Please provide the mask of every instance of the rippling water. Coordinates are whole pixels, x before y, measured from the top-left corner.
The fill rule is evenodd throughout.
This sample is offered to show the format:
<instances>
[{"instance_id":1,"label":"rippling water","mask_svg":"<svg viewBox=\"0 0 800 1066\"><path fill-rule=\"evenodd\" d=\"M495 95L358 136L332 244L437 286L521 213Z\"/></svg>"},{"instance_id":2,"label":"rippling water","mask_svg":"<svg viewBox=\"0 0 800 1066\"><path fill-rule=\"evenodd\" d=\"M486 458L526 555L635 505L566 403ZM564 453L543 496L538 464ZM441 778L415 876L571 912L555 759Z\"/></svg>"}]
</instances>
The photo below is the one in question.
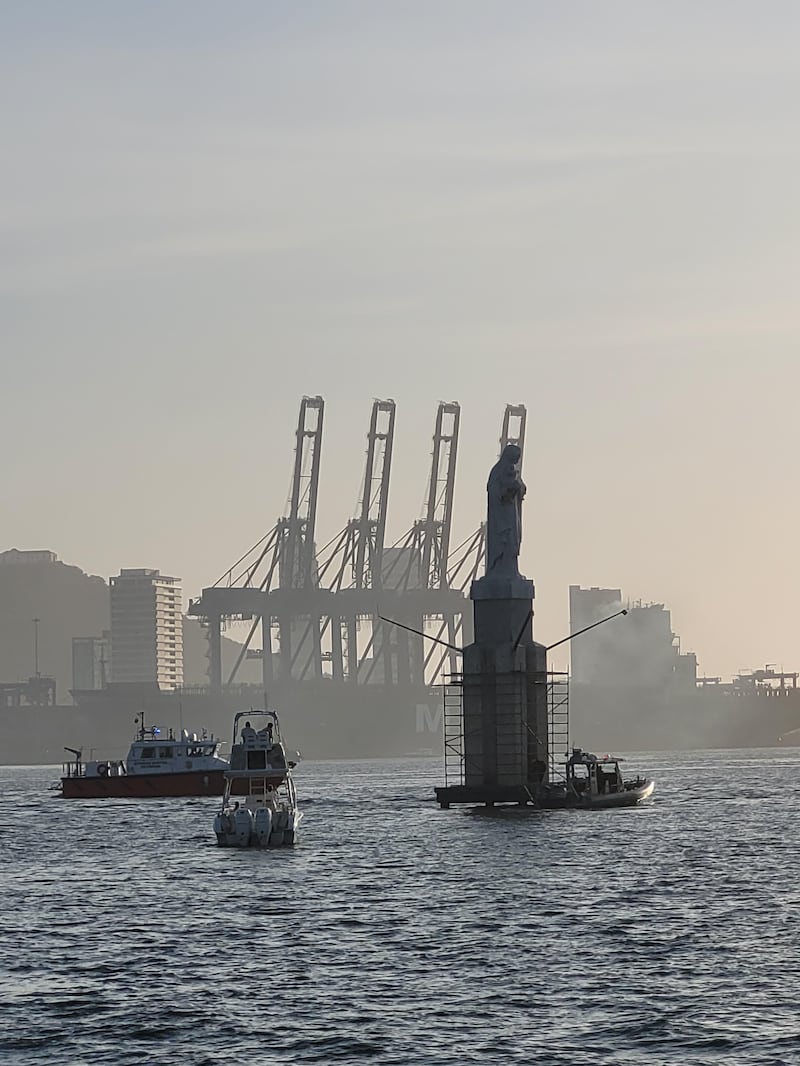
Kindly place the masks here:
<instances>
[{"instance_id":1,"label":"rippling water","mask_svg":"<svg viewBox=\"0 0 800 1066\"><path fill-rule=\"evenodd\" d=\"M240 852L216 848L211 827L217 800L63 801L45 789L57 776L48 768L0 768L5 811L1 833L0 1061L27 1064L190 1064L247 1063L505 1064L778 1064L799 1062L797 905L800 900L796 847L800 753L764 751L642 755L628 765L655 773L658 790L652 802L640 809L605 812L440 811L430 799L441 772L438 759L302 764L296 780L305 816L300 846L287 852Z\"/></svg>"}]
</instances>

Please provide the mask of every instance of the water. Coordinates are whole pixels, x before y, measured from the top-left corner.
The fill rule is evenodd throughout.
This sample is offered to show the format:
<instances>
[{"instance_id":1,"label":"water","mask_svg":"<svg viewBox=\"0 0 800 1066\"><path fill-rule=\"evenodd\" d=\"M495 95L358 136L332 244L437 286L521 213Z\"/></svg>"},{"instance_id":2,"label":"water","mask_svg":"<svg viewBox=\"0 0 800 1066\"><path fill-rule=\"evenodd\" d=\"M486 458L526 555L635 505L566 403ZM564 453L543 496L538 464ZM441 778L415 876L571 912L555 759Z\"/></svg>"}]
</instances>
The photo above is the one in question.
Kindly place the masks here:
<instances>
[{"instance_id":1,"label":"water","mask_svg":"<svg viewBox=\"0 0 800 1066\"><path fill-rule=\"evenodd\" d=\"M486 1064L785 1064L799 1061L797 914L800 890L795 849L800 753L764 750L640 756L627 765L655 773L659 791L642 809L605 812L441 812L429 798L441 772L438 759L301 764L297 787L306 813L300 846L288 852L240 852L216 848L211 825L218 801L63 801L45 790L56 774L49 768L0 768L4 807L0 875L0 1061L31 1066L65 1064L369 1063L402 1066Z\"/></svg>"}]
</instances>

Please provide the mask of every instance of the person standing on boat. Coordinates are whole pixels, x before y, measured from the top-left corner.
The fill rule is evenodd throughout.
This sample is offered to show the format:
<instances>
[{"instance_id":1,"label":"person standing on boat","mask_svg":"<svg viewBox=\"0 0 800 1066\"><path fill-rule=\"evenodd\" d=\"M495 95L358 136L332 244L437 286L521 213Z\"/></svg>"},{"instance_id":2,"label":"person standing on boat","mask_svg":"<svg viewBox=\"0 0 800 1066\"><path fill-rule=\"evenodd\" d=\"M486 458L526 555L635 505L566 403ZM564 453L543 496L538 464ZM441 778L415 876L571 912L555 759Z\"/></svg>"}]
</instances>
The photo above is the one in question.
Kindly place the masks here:
<instances>
[{"instance_id":1,"label":"person standing on boat","mask_svg":"<svg viewBox=\"0 0 800 1066\"><path fill-rule=\"evenodd\" d=\"M270 721L263 729L259 730L258 735L261 738L266 740L271 747L273 743L273 725Z\"/></svg>"}]
</instances>

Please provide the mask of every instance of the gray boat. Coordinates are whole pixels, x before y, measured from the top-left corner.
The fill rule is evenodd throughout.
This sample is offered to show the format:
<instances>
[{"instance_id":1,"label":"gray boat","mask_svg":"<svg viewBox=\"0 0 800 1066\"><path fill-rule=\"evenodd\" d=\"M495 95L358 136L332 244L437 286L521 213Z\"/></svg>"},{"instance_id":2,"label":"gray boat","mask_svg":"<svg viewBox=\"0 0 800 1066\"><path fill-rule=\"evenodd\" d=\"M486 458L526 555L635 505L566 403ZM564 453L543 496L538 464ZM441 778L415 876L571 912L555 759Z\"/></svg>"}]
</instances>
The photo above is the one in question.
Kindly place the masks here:
<instances>
[{"instance_id":1,"label":"gray boat","mask_svg":"<svg viewBox=\"0 0 800 1066\"><path fill-rule=\"evenodd\" d=\"M552 787L545 806L559 806L593 809L603 809L634 806L652 795L655 785L654 780L638 776L634 779L624 778L620 765L623 760L617 757L607 755L600 757L574 747L566 762L566 777L564 786Z\"/></svg>"}]
</instances>

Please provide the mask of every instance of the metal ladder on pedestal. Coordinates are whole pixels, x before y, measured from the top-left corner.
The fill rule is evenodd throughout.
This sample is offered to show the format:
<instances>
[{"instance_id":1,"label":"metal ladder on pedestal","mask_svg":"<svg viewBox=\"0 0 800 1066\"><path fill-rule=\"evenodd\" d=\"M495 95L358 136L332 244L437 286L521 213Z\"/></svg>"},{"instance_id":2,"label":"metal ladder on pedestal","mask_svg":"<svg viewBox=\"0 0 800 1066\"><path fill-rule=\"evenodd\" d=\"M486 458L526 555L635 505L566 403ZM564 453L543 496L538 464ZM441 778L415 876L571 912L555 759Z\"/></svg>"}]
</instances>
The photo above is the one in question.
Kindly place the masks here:
<instances>
[{"instance_id":1,"label":"metal ladder on pedestal","mask_svg":"<svg viewBox=\"0 0 800 1066\"><path fill-rule=\"evenodd\" d=\"M548 775L550 783L566 781L565 759L569 751L569 677L568 673L548 672L547 679L548 754Z\"/></svg>"},{"instance_id":2,"label":"metal ladder on pedestal","mask_svg":"<svg viewBox=\"0 0 800 1066\"><path fill-rule=\"evenodd\" d=\"M444 768L446 786L460 785L464 784L464 734L463 711L463 683L460 675L452 675L443 687Z\"/></svg>"}]
</instances>

